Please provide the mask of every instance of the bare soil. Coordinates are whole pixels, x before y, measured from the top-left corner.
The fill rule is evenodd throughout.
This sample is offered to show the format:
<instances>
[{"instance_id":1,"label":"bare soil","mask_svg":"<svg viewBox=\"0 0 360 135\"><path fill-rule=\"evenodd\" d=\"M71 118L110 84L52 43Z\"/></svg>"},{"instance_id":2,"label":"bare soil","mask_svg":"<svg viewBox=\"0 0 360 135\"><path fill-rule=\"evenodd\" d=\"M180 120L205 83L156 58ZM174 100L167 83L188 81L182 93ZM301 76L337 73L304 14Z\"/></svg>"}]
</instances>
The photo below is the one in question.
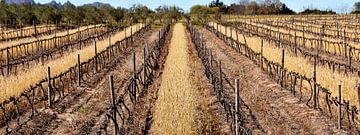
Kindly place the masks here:
<instances>
[{"instance_id":1,"label":"bare soil","mask_svg":"<svg viewBox=\"0 0 360 135\"><path fill-rule=\"evenodd\" d=\"M192 78L191 78L196 86L198 93L203 97L199 97L200 105L197 109L197 112L200 112L197 117L198 130L197 130L199 134L232 134L229 124L226 120L226 114L220 102L216 97L216 95L213 89L213 85L209 81L205 74L205 68L202 63L200 58L197 56L197 52L195 46L191 41L191 36L188 31L187 37L189 49L190 61L192 69Z\"/></svg>"},{"instance_id":2,"label":"bare soil","mask_svg":"<svg viewBox=\"0 0 360 135\"><path fill-rule=\"evenodd\" d=\"M230 47L208 30L201 28L200 32L204 33L205 41L207 41L208 46L213 52L215 59L219 59L222 60L224 69L222 70L231 78L236 78L240 79L241 90L240 94L243 101L241 109L247 116L245 117L247 122L252 123L244 125L252 129L254 134L331 134L348 134L347 132L337 129L334 121L321 112L317 110L309 108L305 103L299 101L299 99L291 95L289 91L283 89L255 64L244 56L237 53Z\"/></svg>"},{"instance_id":3,"label":"bare soil","mask_svg":"<svg viewBox=\"0 0 360 135\"><path fill-rule=\"evenodd\" d=\"M102 115L105 115L107 109L110 105L110 92L108 78L109 74L114 76L114 84L115 88L121 88L132 74L131 75L132 52L136 52L136 58L137 66L141 65L142 57L142 50L145 44L154 40L157 36L157 30L151 30L145 33L144 36L135 41L133 45L126 49L123 54L117 56L113 60L113 62L102 69L94 77L83 79L86 81L72 93L67 96L53 107L55 109L48 109L44 108L40 110L38 115L25 124L19 127L11 134L94 134L97 129L97 124ZM116 89L117 93L122 89Z\"/></svg>"}]
</instances>

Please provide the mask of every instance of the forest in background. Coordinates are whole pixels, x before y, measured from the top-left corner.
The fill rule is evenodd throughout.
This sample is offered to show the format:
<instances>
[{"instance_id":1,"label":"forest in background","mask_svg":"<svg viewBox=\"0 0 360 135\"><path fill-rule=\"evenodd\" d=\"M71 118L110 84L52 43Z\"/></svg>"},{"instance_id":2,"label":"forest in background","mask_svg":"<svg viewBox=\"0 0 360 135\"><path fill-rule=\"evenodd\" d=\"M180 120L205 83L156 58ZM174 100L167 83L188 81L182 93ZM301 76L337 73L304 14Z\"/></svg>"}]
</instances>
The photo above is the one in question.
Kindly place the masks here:
<instances>
[{"instance_id":1,"label":"forest in background","mask_svg":"<svg viewBox=\"0 0 360 135\"><path fill-rule=\"evenodd\" d=\"M95 24L104 23L117 24L133 22L139 22L144 20L147 18L157 19L161 21L165 18L179 18L182 13L184 13L184 10L175 6L160 6L154 9L150 9L149 7L139 4L128 8L118 7L114 7L109 4L107 4L96 2L92 4L87 4L80 6L76 6L69 2L63 4L59 4L54 1L46 4L26 3L28 4L6 4L5 1L0 1L0 24L10 26L22 25L45 24L47 23L52 24L56 24L60 23L65 24L69 23L74 25L81 24ZM314 8L308 8L301 12L297 13L291 9L284 3L279 0L263 0L259 1L245 0L241 0L235 3L228 5L219 0L214 0L206 5L196 5L191 7L189 13L192 14L213 14L217 15L224 14L251 15L274 15L311 14L336 14L336 12L329 10L322 10ZM356 2L351 13L360 13L360 2Z\"/></svg>"},{"instance_id":2,"label":"forest in background","mask_svg":"<svg viewBox=\"0 0 360 135\"><path fill-rule=\"evenodd\" d=\"M69 23L74 25L83 24L90 24L109 23L114 25L124 23L134 23L143 21L148 18L165 20L167 18L179 18L180 14L183 13L182 9L178 7L172 6L160 6L154 10L152 10L146 6L139 4L128 8L116 7L118 8L113 7L109 4L96 3L94 4L87 4L80 6L76 6L69 2L59 5L55 3L41 4L6 4L3 0L0 4L0 24L11 26L20 25L47 24L45 23L54 24L58 24L60 23L65 24Z\"/></svg>"}]
</instances>

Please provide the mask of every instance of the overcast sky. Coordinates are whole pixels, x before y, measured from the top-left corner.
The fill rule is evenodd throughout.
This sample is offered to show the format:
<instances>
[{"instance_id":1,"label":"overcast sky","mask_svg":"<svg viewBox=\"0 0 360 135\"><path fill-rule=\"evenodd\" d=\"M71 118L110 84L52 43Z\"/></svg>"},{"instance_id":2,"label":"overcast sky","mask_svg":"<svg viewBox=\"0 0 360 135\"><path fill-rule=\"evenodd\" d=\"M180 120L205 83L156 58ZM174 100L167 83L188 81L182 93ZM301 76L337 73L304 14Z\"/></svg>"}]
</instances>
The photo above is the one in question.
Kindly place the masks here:
<instances>
[{"instance_id":1,"label":"overcast sky","mask_svg":"<svg viewBox=\"0 0 360 135\"><path fill-rule=\"evenodd\" d=\"M72 3L76 5L82 5L87 3L98 2L108 3L112 5L113 6L117 7L119 6L128 8L134 4L142 4L147 6L153 9L159 6L160 5L175 5L181 7L186 11L188 11L191 6L194 5L199 4L203 5L207 4L211 2L211 0L85 0L69 0ZM355 2L360 0L280 0L283 2L289 6L287 7L289 7L297 12L302 11L304 8L309 7L324 9L332 9L336 11L341 13L344 12L350 12L352 9ZM237 0L223 0L224 4L229 4L234 3L239 1ZM47 3L51 1L49 0L34 0L37 2L43 3ZM68 0L55 0L58 2L64 3Z\"/></svg>"}]
</instances>

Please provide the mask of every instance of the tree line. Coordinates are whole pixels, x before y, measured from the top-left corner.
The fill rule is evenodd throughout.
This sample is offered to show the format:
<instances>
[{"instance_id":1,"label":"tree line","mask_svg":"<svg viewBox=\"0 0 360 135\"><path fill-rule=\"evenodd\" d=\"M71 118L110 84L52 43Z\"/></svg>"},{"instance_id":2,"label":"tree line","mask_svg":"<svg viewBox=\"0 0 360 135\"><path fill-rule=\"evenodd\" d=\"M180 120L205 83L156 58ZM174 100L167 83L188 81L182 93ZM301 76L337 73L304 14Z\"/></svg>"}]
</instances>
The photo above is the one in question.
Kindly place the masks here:
<instances>
[{"instance_id":1,"label":"tree line","mask_svg":"<svg viewBox=\"0 0 360 135\"><path fill-rule=\"evenodd\" d=\"M295 14L295 12L289 8L288 8L286 4L283 3L278 0L269 0L259 1L241 0L237 3L230 4L229 6L225 5L222 1L218 0L214 0L208 5L196 5L192 7L191 6L190 13L193 14L204 14L202 13L214 14L218 13L225 14L240 14L247 15L266 14L270 15L273 14Z\"/></svg>"},{"instance_id":2,"label":"tree line","mask_svg":"<svg viewBox=\"0 0 360 135\"><path fill-rule=\"evenodd\" d=\"M76 6L69 2L60 5L55 2L50 3L46 4L6 4L3 0L0 3L0 24L5 25L9 27L17 25L22 25L22 26L38 24L58 24L60 23L65 24L69 23L73 25L84 24L91 24L108 23L112 24L133 23L144 21L149 18L155 19L178 18L184 12L181 8L173 6L160 6L154 11L144 5L138 4L128 8L117 7L116 9L109 4L88 4L80 6Z\"/></svg>"},{"instance_id":3,"label":"tree line","mask_svg":"<svg viewBox=\"0 0 360 135\"><path fill-rule=\"evenodd\" d=\"M228 14L251 15L263 15L290 14L337 14L336 12L330 9L322 10L315 8L307 8L302 11L298 13L297 13L291 9L284 3L279 0L240 0L236 3L231 4L229 5L225 5L222 1L218 0L213 0L212 2L207 5L198 5L192 6L190 10L190 14ZM360 12L360 2L356 2L354 5L353 11L351 13L355 14L359 14Z\"/></svg>"}]
</instances>

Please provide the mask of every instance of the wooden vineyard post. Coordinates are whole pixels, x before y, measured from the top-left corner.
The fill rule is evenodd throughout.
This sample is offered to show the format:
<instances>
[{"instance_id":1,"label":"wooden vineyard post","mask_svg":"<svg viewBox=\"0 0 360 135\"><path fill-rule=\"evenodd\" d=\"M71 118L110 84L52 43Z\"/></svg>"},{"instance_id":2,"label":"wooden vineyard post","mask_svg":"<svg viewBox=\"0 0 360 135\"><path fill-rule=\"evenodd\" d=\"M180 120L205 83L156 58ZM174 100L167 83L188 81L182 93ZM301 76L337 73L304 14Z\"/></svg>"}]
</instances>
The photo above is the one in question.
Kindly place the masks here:
<instances>
[{"instance_id":1,"label":"wooden vineyard post","mask_svg":"<svg viewBox=\"0 0 360 135\"><path fill-rule=\"evenodd\" d=\"M340 23L336 23L337 34L337 38L339 38L340 37L339 24Z\"/></svg>"},{"instance_id":2,"label":"wooden vineyard post","mask_svg":"<svg viewBox=\"0 0 360 135\"><path fill-rule=\"evenodd\" d=\"M158 40L160 41L162 33L162 28L158 33Z\"/></svg>"},{"instance_id":3,"label":"wooden vineyard post","mask_svg":"<svg viewBox=\"0 0 360 135\"><path fill-rule=\"evenodd\" d=\"M50 67L48 67L48 72L47 76L48 84L48 102L49 108L52 108L52 99L51 92L52 94L51 80Z\"/></svg>"},{"instance_id":4,"label":"wooden vineyard post","mask_svg":"<svg viewBox=\"0 0 360 135\"><path fill-rule=\"evenodd\" d=\"M279 30L278 31L278 47L282 46L281 45L281 41L280 43L281 37Z\"/></svg>"},{"instance_id":5,"label":"wooden vineyard post","mask_svg":"<svg viewBox=\"0 0 360 135\"><path fill-rule=\"evenodd\" d=\"M146 47L144 47L143 50L143 59L144 57L143 62L143 70L144 74L143 81L145 85L144 86L146 89L147 87L146 81L147 79L147 73L146 66L147 64L146 59L147 61Z\"/></svg>"},{"instance_id":6,"label":"wooden vineyard post","mask_svg":"<svg viewBox=\"0 0 360 135\"><path fill-rule=\"evenodd\" d=\"M109 36L109 46L108 50L109 48L108 52L109 58L108 59L110 63L111 60L111 49L112 51L111 46L111 36Z\"/></svg>"},{"instance_id":7,"label":"wooden vineyard post","mask_svg":"<svg viewBox=\"0 0 360 135\"><path fill-rule=\"evenodd\" d=\"M56 40L57 42L56 36L57 38L56 32L55 30L54 35L54 45L56 49L57 47L57 43Z\"/></svg>"},{"instance_id":8,"label":"wooden vineyard post","mask_svg":"<svg viewBox=\"0 0 360 135\"><path fill-rule=\"evenodd\" d=\"M20 23L20 37L23 37L23 30L22 23Z\"/></svg>"},{"instance_id":9,"label":"wooden vineyard post","mask_svg":"<svg viewBox=\"0 0 360 135\"><path fill-rule=\"evenodd\" d=\"M131 43L133 43L133 36L132 38L133 34L133 28L131 24L130 27L130 31Z\"/></svg>"},{"instance_id":10,"label":"wooden vineyard post","mask_svg":"<svg viewBox=\"0 0 360 135\"><path fill-rule=\"evenodd\" d=\"M9 47L7 47L6 50L6 63L7 75L10 75L10 54Z\"/></svg>"},{"instance_id":11,"label":"wooden vineyard post","mask_svg":"<svg viewBox=\"0 0 360 135\"><path fill-rule=\"evenodd\" d=\"M317 83L316 79L317 81L316 73L317 59L317 57L315 57L313 71L313 81L314 79L313 90L314 90L313 93L313 107L316 108L317 104L317 103L316 96L317 98L316 93L317 95L316 88L316 81Z\"/></svg>"},{"instance_id":12,"label":"wooden vineyard post","mask_svg":"<svg viewBox=\"0 0 360 135\"><path fill-rule=\"evenodd\" d=\"M347 50L346 37L346 31L344 29L344 54L346 58L347 56Z\"/></svg>"},{"instance_id":13,"label":"wooden vineyard post","mask_svg":"<svg viewBox=\"0 0 360 135\"><path fill-rule=\"evenodd\" d=\"M78 71L77 74L78 86L81 86L81 67L80 58L80 54L78 54L77 67L78 70L76 71Z\"/></svg>"},{"instance_id":14,"label":"wooden vineyard post","mask_svg":"<svg viewBox=\"0 0 360 135\"><path fill-rule=\"evenodd\" d=\"M97 73L98 69L98 58L97 53L98 55L97 50L97 43L95 38L94 40L94 45L95 59L95 70Z\"/></svg>"},{"instance_id":15,"label":"wooden vineyard post","mask_svg":"<svg viewBox=\"0 0 360 135\"><path fill-rule=\"evenodd\" d=\"M281 77L281 87L285 86L284 85L285 71L285 51L283 47L282 50L282 57L281 64L282 68Z\"/></svg>"},{"instance_id":16,"label":"wooden vineyard post","mask_svg":"<svg viewBox=\"0 0 360 135\"><path fill-rule=\"evenodd\" d=\"M204 57L206 58L208 54L207 55L207 50L206 43L203 43L203 47Z\"/></svg>"},{"instance_id":17,"label":"wooden vineyard post","mask_svg":"<svg viewBox=\"0 0 360 135\"><path fill-rule=\"evenodd\" d=\"M48 21L50 20L46 20L46 30L49 31L49 22Z\"/></svg>"},{"instance_id":18,"label":"wooden vineyard post","mask_svg":"<svg viewBox=\"0 0 360 135\"><path fill-rule=\"evenodd\" d=\"M132 88L133 86L133 90L134 102L134 107L136 104L137 92L136 87L137 83L136 85L136 76L137 78L136 73L136 54L137 53L133 52L133 65L132 63L133 67L133 76L134 82Z\"/></svg>"},{"instance_id":19,"label":"wooden vineyard post","mask_svg":"<svg viewBox=\"0 0 360 135\"><path fill-rule=\"evenodd\" d=\"M209 68L210 71L211 72L213 63L212 62L213 60L212 51L213 50L209 49L209 62L210 68L209 66L210 70ZM210 76L209 77L210 83L213 83L213 78L211 73L210 73L209 74ZM360 101L360 100L359 99L359 101Z\"/></svg>"},{"instance_id":20,"label":"wooden vineyard post","mask_svg":"<svg viewBox=\"0 0 360 135\"><path fill-rule=\"evenodd\" d=\"M341 114L342 116L341 111L341 82L338 86L338 103L339 101L338 108L338 129L341 129L342 125L341 120Z\"/></svg>"},{"instance_id":21,"label":"wooden vineyard post","mask_svg":"<svg viewBox=\"0 0 360 135\"><path fill-rule=\"evenodd\" d=\"M34 33L36 39L37 37L37 30L36 21L35 20L33 21L34 27Z\"/></svg>"},{"instance_id":22,"label":"wooden vineyard post","mask_svg":"<svg viewBox=\"0 0 360 135\"><path fill-rule=\"evenodd\" d=\"M240 113L239 109L240 109L239 105L240 101L239 103L240 97L240 86L239 79L235 79L235 135L240 135L239 131L239 127L240 123L239 124Z\"/></svg>"},{"instance_id":23,"label":"wooden vineyard post","mask_svg":"<svg viewBox=\"0 0 360 135\"><path fill-rule=\"evenodd\" d=\"M323 25L322 26L322 31L321 32L322 36L325 36L325 25L327 24Z\"/></svg>"},{"instance_id":24,"label":"wooden vineyard post","mask_svg":"<svg viewBox=\"0 0 360 135\"><path fill-rule=\"evenodd\" d=\"M119 134L118 133L118 129L117 122L116 114L117 110L116 112L117 109L115 99L115 94L114 90L113 77L111 74L109 77L109 86L111 91L112 107L112 112L114 124L115 126L114 125L115 131L114 129L115 135Z\"/></svg>"},{"instance_id":25,"label":"wooden vineyard post","mask_svg":"<svg viewBox=\"0 0 360 135\"><path fill-rule=\"evenodd\" d=\"M325 27L323 24L322 29L322 30L320 34L320 50L318 50L317 54L318 52L319 54L319 51L322 50L326 51L325 50L324 43L323 44L323 39L325 36Z\"/></svg>"},{"instance_id":26,"label":"wooden vineyard post","mask_svg":"<svg viewBox=\"0 0 360 135\"><path fill-rule=\"evenodd\" d=\"M221 63L220 59L218 63L219 77L219 84L222 91L222 70Z\"/></svg>"},{"instance_id":27,"label":"wooden vineyard post","mask_svg":"<svg viewBox=\"0 0 360 135\"><path fill-rule=\"evenodd\" d=\"M294 38L294 50L296 56L297 54L297 33L295 31Z\"/></svg>"},{"instance_id":28,"label":"wooden vineyard post","mask_svg":"<svg viewBox=\"0 0 360 135\"><path fill-rule=\"evenodd\" d=\"M348 64L350 69L351 69L352 63L352 53L351 55L352 51L352 47L349 47L349 49L348 54L349 52L348 57Z\"/></svg>"},{"instance_id":29,"label":"wooden vineyard post","mask_svg":"<svg viewBox=\"0 0 360 135\"><path fill-rule=\"evenodd\" d=\"M302 37L303 47L305 47L305 26L303 26L302 31Z\"/></svg>"}]
</instances>

